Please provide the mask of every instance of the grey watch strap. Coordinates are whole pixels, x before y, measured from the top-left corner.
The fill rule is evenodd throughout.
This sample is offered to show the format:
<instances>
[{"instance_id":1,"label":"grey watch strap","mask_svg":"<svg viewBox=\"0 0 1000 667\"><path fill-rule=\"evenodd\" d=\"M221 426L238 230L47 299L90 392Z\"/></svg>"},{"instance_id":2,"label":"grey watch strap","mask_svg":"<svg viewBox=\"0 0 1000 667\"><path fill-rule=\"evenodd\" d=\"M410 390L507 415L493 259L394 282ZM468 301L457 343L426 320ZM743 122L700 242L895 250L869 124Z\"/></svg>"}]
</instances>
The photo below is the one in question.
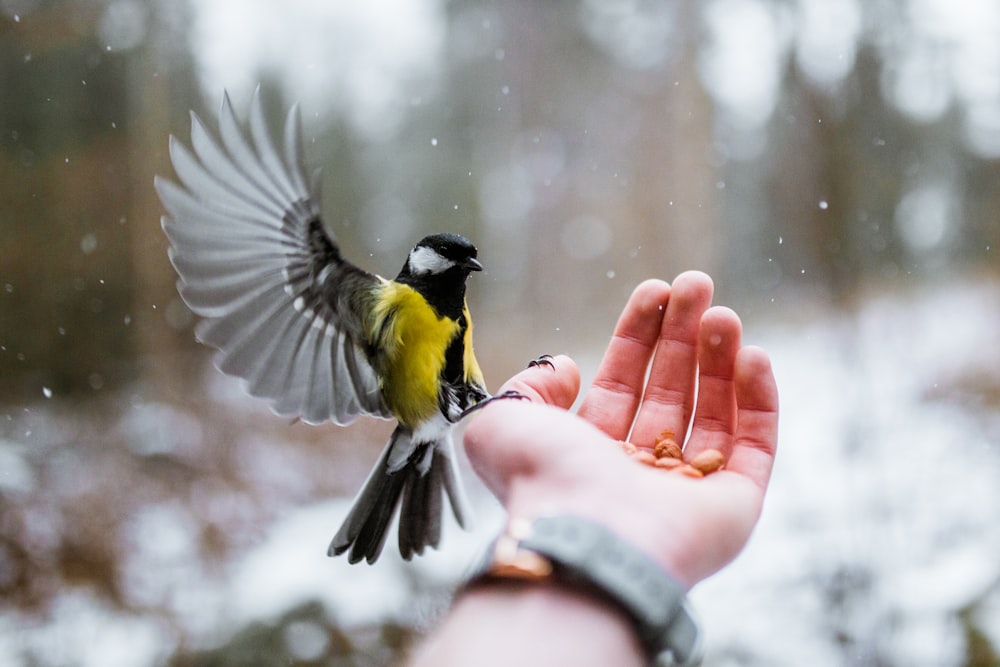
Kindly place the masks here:
<instances>
[{"instance_id":1,"label":"grey watch strap","mask_svg":"<svg viewBox=\"0 0 1000 667\"><path fill-rule=\"evenodd\" d=\"M517 548L542 556L552 564L552 576L559 580L592 589L615 602L631 616L635 623L642 641L658 665L695 665L701 660L701 650L698 628L686 603L685 590L658 565L647 556L598 523L577 516L560 515L537 518L530 523L530 527L511 537L517 539Z\"/></svg>"}]
</instances>

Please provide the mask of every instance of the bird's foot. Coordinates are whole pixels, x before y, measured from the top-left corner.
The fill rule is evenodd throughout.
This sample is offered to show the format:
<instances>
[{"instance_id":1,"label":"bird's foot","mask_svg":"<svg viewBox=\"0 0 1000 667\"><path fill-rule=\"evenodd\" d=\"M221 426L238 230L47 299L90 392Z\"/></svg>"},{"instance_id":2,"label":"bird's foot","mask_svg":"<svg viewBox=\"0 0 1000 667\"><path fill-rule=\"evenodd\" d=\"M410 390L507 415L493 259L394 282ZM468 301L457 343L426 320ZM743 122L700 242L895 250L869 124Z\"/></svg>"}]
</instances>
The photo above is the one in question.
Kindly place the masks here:
<instances>
[{"instance_id":1,"label":"bird's foot","mask_svg":"<svg viewBox=\"0 0 1000 667\"><path fill-rule=\"evenodd\" d=\"M543 354L528 362L527 367L530 368L544 366L554 370L554 364L552 360L553 359L552 355L547 354Z\"/></svg>"},{"instance_id":2,"label":"bird's foot","mask_svg":"<svg viewBox=\"0 0 1000 667\"><path fill-rule=\"evenodd\" d=\"M508 390L496 395L491 396L470 407L465 409L460 415L460 419L467 417L468 415L485 407L494 401L511 399L524 400L530 400L528 397L514 390Z\"/></svg>"}]
</instances>

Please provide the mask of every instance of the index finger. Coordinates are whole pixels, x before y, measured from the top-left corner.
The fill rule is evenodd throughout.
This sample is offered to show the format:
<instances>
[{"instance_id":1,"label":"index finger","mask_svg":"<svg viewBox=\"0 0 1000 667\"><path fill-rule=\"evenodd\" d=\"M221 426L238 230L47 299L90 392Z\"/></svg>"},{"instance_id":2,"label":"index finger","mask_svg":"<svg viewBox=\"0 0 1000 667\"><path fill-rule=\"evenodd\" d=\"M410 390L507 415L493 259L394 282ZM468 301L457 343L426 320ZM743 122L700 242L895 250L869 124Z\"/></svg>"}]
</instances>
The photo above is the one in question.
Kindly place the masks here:
<instances>
[{"instance_id":1,"label":"index finger","mask_svg":"<svg viewBox=\"0 0 1000 667\"><path fill-rule=\"evenodd\" d=\"M647 369L656 347L660 329L671 291L668 283L658 280L647 280L636 287L623 310L595 378L580 407L578 414L599 428L611 437L620 440L627 438L642 398Z\"/></svg>"},{"instance_id":2,"label":"index finger","mask_svg":"<svg viewBox=\"0 0 1000 667\"><path fill-rule=\"evenodd\" d=\"M712 280L708 275L698 271L689 271L681 274L674 280L669 304L665 313L646 385L641 407L632 431L631 439L636 445L651 447L657 434L665 430L674 432L677 441L682 441L687 431L695 400L696 376L698 365L698 339L702 316L711 304L714 288Z\"/></svg>"}]
</instances>

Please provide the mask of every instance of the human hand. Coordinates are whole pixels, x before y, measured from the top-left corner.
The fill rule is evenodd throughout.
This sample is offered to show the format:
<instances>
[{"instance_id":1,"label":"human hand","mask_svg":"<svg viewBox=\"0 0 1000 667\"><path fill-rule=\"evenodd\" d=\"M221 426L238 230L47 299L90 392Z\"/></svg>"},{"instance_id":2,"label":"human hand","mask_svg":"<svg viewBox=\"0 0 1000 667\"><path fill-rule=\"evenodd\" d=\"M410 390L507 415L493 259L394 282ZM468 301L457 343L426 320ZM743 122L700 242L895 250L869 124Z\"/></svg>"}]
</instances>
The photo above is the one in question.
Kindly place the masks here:
<instances>
[{"instance_id":1,"label":"human hand","mask_svg":"<svg viewBox=\"0 0 1000 667\"><path fill-rule=\"evenodd\" d=\"M706 274L691 272L679 275L672 286L652 279L638 286L627 303L593 383L575 416L568 411L580 390L580 373L570 357L554 357L552 370L543 366L526 369L507 382L500 391L516 391L532 401L495 401L472 420L464 434L470 462L513 517L529 519L543 514L570 513L597 520L648 554L688 589L725 565L743 548L758 518L772 468L777 438L778 397L769 359L762 349L741 345L741 321L731 309L710 306L714 286ZM710 447L726 454L726 468L701 479L692 479L636 463L616 443L626 439L648 450L662 430L689 435L683 447L686 461Z\"/></svg>"}]
</instances>

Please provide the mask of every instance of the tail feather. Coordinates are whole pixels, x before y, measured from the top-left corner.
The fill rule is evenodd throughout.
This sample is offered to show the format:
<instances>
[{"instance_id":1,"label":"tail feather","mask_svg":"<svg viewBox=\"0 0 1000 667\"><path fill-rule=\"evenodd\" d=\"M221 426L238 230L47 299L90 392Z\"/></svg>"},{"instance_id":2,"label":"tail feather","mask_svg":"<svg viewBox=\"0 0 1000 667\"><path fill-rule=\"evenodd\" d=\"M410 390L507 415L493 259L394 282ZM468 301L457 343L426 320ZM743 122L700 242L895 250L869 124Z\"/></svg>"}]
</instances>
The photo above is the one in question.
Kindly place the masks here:
<instances>
[{"instance_id":1,"label":"tail feather","mask_svg":"<svg viewBox=\"0 0 1000 667\"><path fill-rule=\"evenodd\" d=\"M440 463L443 483L455 519L462 529L471 530L473 524L472 511L459 475L458 466L453 453L453 447L450 442L447 449L449 455L440 454L440 450L437 450L435 460Z\"/></svg>"},{"instance_id":2,"label":"tail feather","mask_svg":"<svg viewBox=\"0 0 1000 667\"><path fill-rule=\"evenodd\" d=\"M451 440L411 445L409 433L398 427L362 487L341 527L331 542L327 555L334 556L347 552L349 562L353 564L365 559L370 565L378 559L386 541L389 526L397 507L401 507L398 535L400 553L406 560L423 553L427 545L437 549L441 536L444 496L446 492L457 522L464 528L468 527L470 514L451 450ZM403 466L393 470L389 465L390 458L397 458L400 447L412 449Z\"/></svg>"},{"instance_id":3,"label":"tail feather","mask_svg":"<svg viewBox=\"0 0 1000 667\"><path fill-rule=\"evenodd\" d=\"M438 456L435 451L429 471L422 476L418 474L404 490L401 503L398 541L400 553L404 559L410 560L414 554L421 556L426 546L437 548L440 541L443 503L441 468L437 463Z\"/></svg>"},{"instance_id":4,"label":"tail feather","mask_svg":"<svg viewBox=\"0 0 1000 667\"><path fill-rule=\"evenodd\" d=\"M388 535L388 528L391 522L401 494L412 481L413 472L408 469L389 476L379 499L362 525L348 556L349 562L355 563L365 558L369 564L374 563L381 553Z\"/></svg>"},{"instance_id":5,"label":"tail feather","mask_svg":"<svg viewBox=\"0 0 1000 667\"><path fill-rule=\"evenodd\" d=\"M329 556L337 556L349 550L348 561L353 564L365 558L371 564L378 558L384 545L387 529L400 496L406 476L406 467L393 474L389 472L388 463L389 455L400 439L408 435L401 430L396 429L373 467L351 507L340 528L332 540L327 551Z\"/></svg>"}]
</instances>

